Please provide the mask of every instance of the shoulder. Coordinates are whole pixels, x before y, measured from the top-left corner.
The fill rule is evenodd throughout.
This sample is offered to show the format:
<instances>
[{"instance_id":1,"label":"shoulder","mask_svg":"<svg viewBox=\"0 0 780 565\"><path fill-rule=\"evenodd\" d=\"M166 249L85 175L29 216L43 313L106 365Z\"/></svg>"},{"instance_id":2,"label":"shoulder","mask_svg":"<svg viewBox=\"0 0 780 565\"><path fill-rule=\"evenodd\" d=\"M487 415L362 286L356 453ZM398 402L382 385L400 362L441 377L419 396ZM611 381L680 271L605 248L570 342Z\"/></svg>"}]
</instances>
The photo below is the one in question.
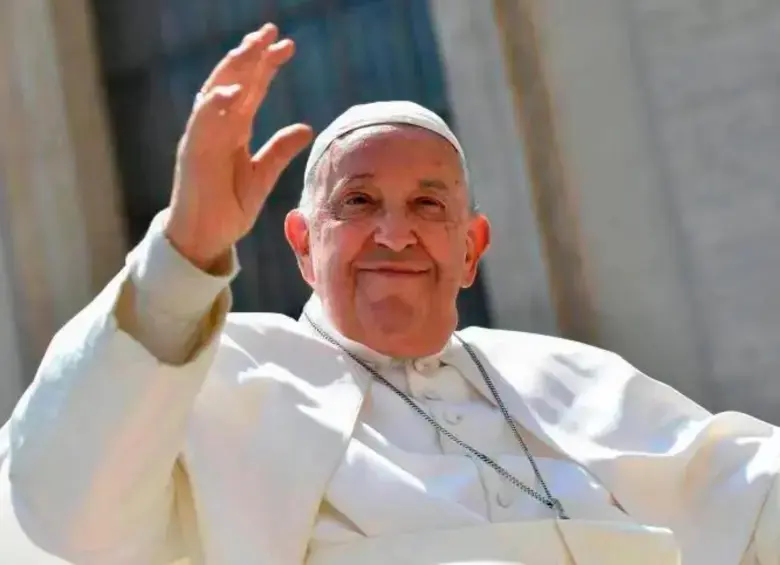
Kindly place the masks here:
<instances>
[{"instance_id":1,"label":"shoulder","mask_svg":"<svg viewBox=\"0 0 780 565\"><path fill-rule=\"evenodd\" d=\"M303 333L300 322L286 315L277 313L257 313L243 312L239 313L230 313L227 318L223 332L223 336L246 345L250 342L254 342L260 339L266 339L270 336L275 337L293 337Z\"/></svg>"},{"instance_id":2,"label":"shoulder","mask_svg":"<svg viewBox=\"0 0 780 565\"><path fill-rule=\"evenodd\" d=\"M219 342L212 366L212 377L227 378L232 381L249 371L254 371L263 366L283 364L291 352L306 350L306 344L313 342L314 338L300 322L286 315L275 313L229 313L219 336Z\"/></svg>"},{"instance_id":3,"label":"shoulder","mask_svg":"<svg viewBox=\"0 0 780 565\"><path fill-rule=\"evenodd\" d=\"M484 328L480 327L470 327L458 332L465 341L478 349L488 358L511 358L516 360L521 358L529 362L534 360L541 361L565 360L567 364L587 367L596 364L608 363L629 366L628 362L615 353L595 346L560 337L517 331Z\"/></svg>"},{"instance_id":4,"label":"shoulder","mask_svg":"<svg viewBox=\"0 0 780 565\"><path fill-rule=\"evenodd\" d=\"M285 315L274 313L230 313L227 318L221 331L209 374L199 395L195 411L202 420L206 414L220 414L220 418L227 414L254 413L269 395L279 394L280 386L300 386L303 378L326 352L327 345L319 341L298 321Z\"/></svg>"},{"instance_id":5,"label":"shoulder","mask_svg":"<svg viewBox=\"0 0 780 565\"><path fill-rule=\"evenodd\" d=\"M514 331L485 329L473 327L459 332L461 337L477 351L488 365L493 367L497 375L506 380L516 389L530 393L558 394L566 390L565 396L578 398L620 396L628 389L664 386L645 375L618 354L595 346L559 337Z\"/></svg>"},{"instance_id":6,"label":"shoulder","mask_svg":"<svg viewBox=\"0 0 780 565\"><path fill-rule=\"evenodd\" d=\"M459 332L462 338L476 349L498 374L520 392L526 394L558 397L575 415L577 407L585 412L597 406L604 410L611 409L613 413L626 413L641 414L647 421L667 415L684 413L687 417L703 418L709 415L706 410L665 383L648 376L620 355L602 348L559 337L513 331L472 327Z\"/></svg>"}]
</instances>

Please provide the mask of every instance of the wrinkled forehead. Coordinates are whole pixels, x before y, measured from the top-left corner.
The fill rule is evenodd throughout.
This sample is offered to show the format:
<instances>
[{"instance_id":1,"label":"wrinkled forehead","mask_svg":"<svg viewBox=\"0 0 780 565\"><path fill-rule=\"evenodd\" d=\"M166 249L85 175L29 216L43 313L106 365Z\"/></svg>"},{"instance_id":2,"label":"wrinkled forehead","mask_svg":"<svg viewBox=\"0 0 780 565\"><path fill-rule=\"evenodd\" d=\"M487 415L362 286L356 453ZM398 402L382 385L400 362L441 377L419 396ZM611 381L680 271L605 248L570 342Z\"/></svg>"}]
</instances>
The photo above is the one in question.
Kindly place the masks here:
<instances>
[{"instance_id":1,"label":"wrinkled forehead","mask_svg":"<svg viewBox=\"0 0 780 565\"><path fill-rule=\"evenodd\" d=\"M359 179L377 187L383 185L373 183L385 175L390 173L394 193L403 179L410 180L417 186L437 187L450 195L454 202L463 203L472 214L478 210L473 193L468 184L468 172L461 153L447 140L428 130L410 125L385 124L368 126L353 130L332 142L318 161L314 162L307 174L299 208L313 214L318 202L325 202L337 187Z\"/></svg>"}]
</instances>

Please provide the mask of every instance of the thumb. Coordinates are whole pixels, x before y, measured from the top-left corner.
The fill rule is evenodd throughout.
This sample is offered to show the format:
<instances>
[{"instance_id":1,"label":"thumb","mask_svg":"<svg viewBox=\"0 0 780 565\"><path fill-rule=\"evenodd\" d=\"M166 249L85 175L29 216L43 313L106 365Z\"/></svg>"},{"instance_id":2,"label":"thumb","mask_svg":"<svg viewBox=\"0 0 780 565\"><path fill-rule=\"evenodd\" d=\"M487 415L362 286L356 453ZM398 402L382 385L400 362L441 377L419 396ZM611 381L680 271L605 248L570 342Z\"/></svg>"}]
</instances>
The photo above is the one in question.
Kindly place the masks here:
<instances>
[{"instance_id":1,"label":"thumb","mask_svg":"<svg viewBox=\"0 0 780 565\"><path fill-rule=\"evenodd\" d=\"M296 155L302 151L310 142L313 136L312 130L309 126L302 124L295 124L281 129L274 134L245 164L238 187L240 200L244 209L259 207L270 192L284 170Z\"/></svg>"}]
</instances>

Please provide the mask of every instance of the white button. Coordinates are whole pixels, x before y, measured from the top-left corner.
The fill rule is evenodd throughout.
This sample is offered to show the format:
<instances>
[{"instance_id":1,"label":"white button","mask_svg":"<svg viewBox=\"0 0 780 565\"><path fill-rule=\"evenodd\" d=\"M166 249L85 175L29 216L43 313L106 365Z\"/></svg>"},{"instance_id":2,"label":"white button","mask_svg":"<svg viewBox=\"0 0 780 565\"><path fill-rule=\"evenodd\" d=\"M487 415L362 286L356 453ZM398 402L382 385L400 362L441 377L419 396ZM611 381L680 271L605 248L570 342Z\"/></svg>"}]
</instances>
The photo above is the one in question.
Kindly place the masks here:
<instances>
[{"instance_id":1,"label":"white button","mask_svg":"<svg viewBox=\"0 0 780 565\"><path fill-rule=\"evenodd\" d=\"M496 497L496 501L499 506L503 508L508 508L514 503L514 498L509 492L502 490L497 493Z\"/></svg>"},{"instance_id":2,"label":"white button","mask_svg":"<svg viewBox=\"0 0 780 565\"><path fill-rule=\"evenodd\" d=\"M452 425L456 425L460 423L463 419L463 415L457 412L453 411L446 412L444 417L446 422Z\"/></svg>"},{"instance_id":3,"label":"white button","mask_svg":"<svg viewBox=\"0 0 780 565\"><path fill-rule=\"evenodd\" d=\"M415 370L422 373L427 373L433 370L438 364L438 360L424 359L416 359L413 363Z\"/></svg>"}]
</instances>

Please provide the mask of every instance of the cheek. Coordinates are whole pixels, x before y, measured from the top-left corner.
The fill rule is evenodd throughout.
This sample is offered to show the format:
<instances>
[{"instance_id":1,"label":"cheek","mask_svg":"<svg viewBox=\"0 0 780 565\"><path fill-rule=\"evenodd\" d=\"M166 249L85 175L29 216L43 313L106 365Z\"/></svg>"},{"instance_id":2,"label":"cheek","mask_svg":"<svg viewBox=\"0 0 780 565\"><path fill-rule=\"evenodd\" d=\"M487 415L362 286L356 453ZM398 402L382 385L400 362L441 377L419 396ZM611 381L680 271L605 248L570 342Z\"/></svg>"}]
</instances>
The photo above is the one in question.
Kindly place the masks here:
<instances>
[{"instance_id":1,"label":"cheek","mask_svg":"<svg viewBox=\"0 0 780 565\"><path fill-rule=\"evenodd\" d=\"M465 268L465 258L467 250L465 240L465 236L458 233L453 233L448 230L440 230L435 233L431 232L424 234L421 238L429 254L445 278L457 278Z\"/></svg>"},{"instance_id":2,"label":"cheek","mask_svg":"<svg viewBox=\"0 0 780 565\"><path fill-rule=\"evenodd\" d=\"M367 236L366 230L362 229L358 226L344 225L323 230L321 237L321 249L319 265L321 269L327 269L329 278L346 276L349 272L352 263L359 255L365 244Z\"/></svg>"}]
</instances>

